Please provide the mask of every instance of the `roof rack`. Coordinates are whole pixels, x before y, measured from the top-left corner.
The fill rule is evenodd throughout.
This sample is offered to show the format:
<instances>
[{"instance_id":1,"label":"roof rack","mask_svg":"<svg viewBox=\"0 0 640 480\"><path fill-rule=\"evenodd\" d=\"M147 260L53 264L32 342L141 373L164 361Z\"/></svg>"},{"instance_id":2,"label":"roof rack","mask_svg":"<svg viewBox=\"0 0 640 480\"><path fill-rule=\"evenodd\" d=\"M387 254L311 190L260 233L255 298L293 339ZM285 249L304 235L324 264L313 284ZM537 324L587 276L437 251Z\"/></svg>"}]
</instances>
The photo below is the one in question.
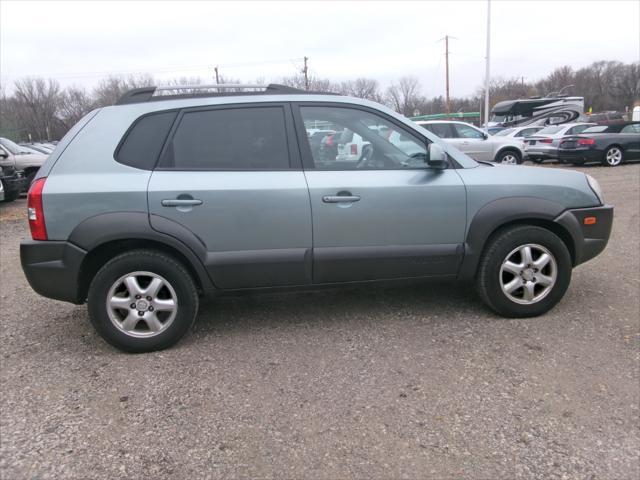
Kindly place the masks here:
<instances>
[{"instance_id":1,"label":"roof rack","mask_svg":"<svg viewBox=\"0 0 640 480\"><path fill-rule=\"evenodd\" d=\"M160 100L167 100L179 98L190 98L218 96L256 95L275 94L319 94L338 95L330 92L319 92L303 90L285 85L277 84L262 85L258 84L211 84L209 85L173 85L144 87L130 90L123 95L115 104L118 105L146 102Z\"/></svg>"}]
</instances>

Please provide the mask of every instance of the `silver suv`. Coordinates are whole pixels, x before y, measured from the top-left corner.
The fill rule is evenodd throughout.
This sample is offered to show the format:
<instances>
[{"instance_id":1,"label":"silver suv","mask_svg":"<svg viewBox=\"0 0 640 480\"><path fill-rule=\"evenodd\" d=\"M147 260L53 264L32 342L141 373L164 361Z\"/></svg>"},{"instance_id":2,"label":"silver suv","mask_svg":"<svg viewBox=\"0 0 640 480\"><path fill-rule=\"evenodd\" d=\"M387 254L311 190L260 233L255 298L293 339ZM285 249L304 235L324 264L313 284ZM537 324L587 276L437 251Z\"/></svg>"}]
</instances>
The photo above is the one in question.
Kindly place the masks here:
<instances>
[{"instance_id":1,"label":"silver suv","mask_svg":"<svg viewBox=\"0 0 640 480\"><path fill-rule=\"evenodd\" d=\"M33 240L21 242L21 263L32 288L44 296L78 304L87 302L91 322L106 341L123 350L137 352L161 349L176 343L189 329L196 316L200 295L249 290L345 285L361 282L436 279L474 280L481 298L496 312L509 318L542 315L560 300L568 287L573 267L598 255L607 246L614 209L605 205L597 181L576 171L496 165L476 162L411 121L376 103L337 95L313 94L273 84L259 91L225 93L219 90L181 96L179 87L145 88L127 93L117 105L95 110L82 119L63 139L37 175L28 195L28 215ZM366 152L356 161L321 155L310 148L308 132L318 129L355 132L367 143Z\"/></svg>"}]
</instances>

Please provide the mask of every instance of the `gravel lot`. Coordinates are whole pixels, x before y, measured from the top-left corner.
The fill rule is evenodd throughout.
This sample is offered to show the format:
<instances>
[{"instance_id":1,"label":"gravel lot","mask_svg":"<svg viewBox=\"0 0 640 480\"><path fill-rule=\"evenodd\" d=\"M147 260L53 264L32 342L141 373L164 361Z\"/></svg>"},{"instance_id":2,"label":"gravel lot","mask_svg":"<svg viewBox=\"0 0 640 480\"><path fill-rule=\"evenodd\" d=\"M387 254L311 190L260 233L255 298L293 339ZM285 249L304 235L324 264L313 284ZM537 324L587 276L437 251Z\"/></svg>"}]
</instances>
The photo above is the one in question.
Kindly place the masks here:
<instances>
[{"instance_id":1,"label":"gravel lot","mask_svg":"<svg viewBox=\"0 0 640 480\"><path fill-rule=\"evenodd\" d=\"M452 285L367 288L226 298L204 304L193 333L172 350L146 355L122 355L99 339L88 322L86 308L40 298L29 288L19 265L18 242L29 234L24 217L25 199L0 207L1 371L0 475L3 479L170 478L515 478L587 478L636 479L640 477L640 257L640 165L583 168L601 181L608 202L617 206L612 238L605 253L574 271L573 282L563 302L543 318L507 321L488 312L468 287Z\"/></svg>"}]
</instances>

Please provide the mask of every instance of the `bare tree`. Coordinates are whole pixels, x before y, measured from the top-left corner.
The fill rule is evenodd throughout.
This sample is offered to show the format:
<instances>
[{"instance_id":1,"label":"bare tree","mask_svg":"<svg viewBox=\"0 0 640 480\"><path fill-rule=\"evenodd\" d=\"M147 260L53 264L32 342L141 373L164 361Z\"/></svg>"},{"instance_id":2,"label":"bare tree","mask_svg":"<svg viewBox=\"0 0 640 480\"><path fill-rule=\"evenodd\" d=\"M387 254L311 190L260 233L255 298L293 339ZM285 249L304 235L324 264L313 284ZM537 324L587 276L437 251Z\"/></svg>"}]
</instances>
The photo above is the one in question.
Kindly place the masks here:
<instances>
[{"instance_id":1,"label":"bare tree","mask_svg":"<svg viewBox=\"0 0 640 480\"><path fill-rule=\"evenodd\" d=\"M419 110L419 106L424 103L424 98L421 94L419 80L415 77L408 76L400 78L397 84L393 83L386 89L386 100L390 107L394 109L398 112L406 116L412 116L415 110Z\"/></svg>"},{"instance_id":2,"label":"bare tree","mask_svg":"<svg viewBox=\"0 0 640 480\"><path fill-rule=\"evenodd\" d=\"M86 114L94 108L93 101L84 88L71 86L62 93L60 100L59 117L66 129L69 129Z\"/></svg>"},{"instance_id":3,"label":"bare tree","mask_svg":"<svg viewBox=\"0 0 640 480\"><path fill-rule=\"evenodd\" d=\"M61 100L62 94L59 83L55 80L32 77L26 77L15 82L14 101L14 112L24 131L33 138L40 139L51 139L60 123L57 115Z\"/></svg>"},{"instance_id":4,"label":"bare tree","mask_svg":"<svg viewBox=\"0 0 640 480\"><path fill-rule=\"evenodd\" d=\"M132 89L151 86L155 83L153 78L149 75L145 75L124 77L118 76L110 76L101 81L93 91L93 95L95 99L95 106L101 107L113 105L128 91Z\"/></svg>"},{"instance_id":5,"label":"bare tree","mask_svg":"<svg viewBox=\"0 0 640 480\"><path fill-rule=\"evenodd\" d=\"M361 98L382 103L384 99L379 90L379 85L378 80L366 78L357 78L357 80L340 82L339 93L359 98Z\"/></svg>"}]
</instances>

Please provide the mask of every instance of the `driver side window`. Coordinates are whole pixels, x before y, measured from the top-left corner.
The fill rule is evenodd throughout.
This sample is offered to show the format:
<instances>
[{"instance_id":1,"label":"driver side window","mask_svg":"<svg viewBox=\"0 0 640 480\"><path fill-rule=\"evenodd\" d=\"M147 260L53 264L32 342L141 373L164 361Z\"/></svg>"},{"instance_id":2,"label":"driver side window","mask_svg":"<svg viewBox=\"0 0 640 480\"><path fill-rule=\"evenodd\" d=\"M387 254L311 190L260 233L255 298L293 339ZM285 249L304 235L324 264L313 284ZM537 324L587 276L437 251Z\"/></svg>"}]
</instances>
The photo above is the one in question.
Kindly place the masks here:
<instances>
[{"instance_id":1,"label":"driver side window","mask_svg":"<svg viewBox=\"0 0 640 480\"><path fill-rule=\"evenodd\" d=\"M366 111L347 107L301 107L300 111L306 132L315 169L322 170L386 170L426 168L427 149L424 141L382 117ZM309 132L324 131L322 138L310 138Z\"/></svg>"}]
</instances>

